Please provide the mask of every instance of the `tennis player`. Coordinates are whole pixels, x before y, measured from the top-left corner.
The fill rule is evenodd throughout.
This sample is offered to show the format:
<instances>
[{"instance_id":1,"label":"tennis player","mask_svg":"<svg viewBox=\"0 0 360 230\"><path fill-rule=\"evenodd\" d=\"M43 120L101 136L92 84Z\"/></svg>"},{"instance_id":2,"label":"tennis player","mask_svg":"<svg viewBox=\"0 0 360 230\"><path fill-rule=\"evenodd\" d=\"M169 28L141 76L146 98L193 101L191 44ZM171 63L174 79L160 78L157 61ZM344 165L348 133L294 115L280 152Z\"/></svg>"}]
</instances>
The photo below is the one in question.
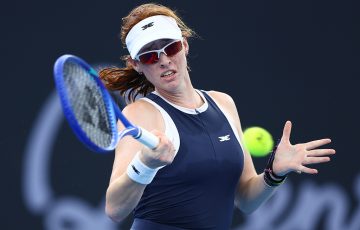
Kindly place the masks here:
<instances>
[{"instance_id":1,"label":"tennis player","mask_svg":"<svg viewBox=\"0 0 360 230\"><path fill-rule=\"evenodd\" d=\"M291 121L286 121L281 140L271 156L268 164L263 173L257 174L250 155L243 147L241 126L235 103L229 95L215 91L204 91L196 89L192 86L187 60L189 49L188 39L196 35L173 11L165 6L154 4L144 4L135 8L123 20L120 38L130 53L125 59L127 64L125 68L109 68L101 70L100 75L110 90L119 90L133 101L124 108L123 113L133 122L151 131L160 138L160 144L154 149L148 149L129 137L120 141L116 150L112 174L106 197L106 213L115 221L121 221L133 211L134 219L132 230L211 229L225 230L230 228L234 205L246 214L253 211L269 198L290 172L316 174L317 170L309 167L309 164L328 162L330 156L336 152L332 149L318 149L324 145L330 143L330 139L321 139L301 144L292 145L289 140L291 131ZM146 96L135 100L138 93Z\"/></svg>"}]
</instances>

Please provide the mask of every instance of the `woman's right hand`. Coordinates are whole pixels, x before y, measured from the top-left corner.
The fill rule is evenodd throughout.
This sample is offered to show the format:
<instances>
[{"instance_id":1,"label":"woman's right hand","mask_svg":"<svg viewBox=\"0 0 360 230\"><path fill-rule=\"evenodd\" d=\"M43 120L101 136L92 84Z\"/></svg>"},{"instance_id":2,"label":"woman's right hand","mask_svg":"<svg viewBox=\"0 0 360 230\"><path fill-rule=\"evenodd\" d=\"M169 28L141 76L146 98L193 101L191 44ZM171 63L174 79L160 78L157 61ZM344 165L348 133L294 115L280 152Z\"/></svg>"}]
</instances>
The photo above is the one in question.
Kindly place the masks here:
<instances>
[{"instance_id":1,"label":"woman's right hand","mask_svg":"<svg viewBox=\"0 0 360 230\"><path fill-rule=\"evenodd\" d=\"M151 168L156 168L165 166L170 164L173 162L175 155L175 150L173 145L171 141L167 138L165 134L156 130L154 130L151 132L159 138L159 142L158 146L154 149L152 149L145 147L141 150L140 156L139 156L141 161L147 166Z\"/></svg>"}]
</instances>

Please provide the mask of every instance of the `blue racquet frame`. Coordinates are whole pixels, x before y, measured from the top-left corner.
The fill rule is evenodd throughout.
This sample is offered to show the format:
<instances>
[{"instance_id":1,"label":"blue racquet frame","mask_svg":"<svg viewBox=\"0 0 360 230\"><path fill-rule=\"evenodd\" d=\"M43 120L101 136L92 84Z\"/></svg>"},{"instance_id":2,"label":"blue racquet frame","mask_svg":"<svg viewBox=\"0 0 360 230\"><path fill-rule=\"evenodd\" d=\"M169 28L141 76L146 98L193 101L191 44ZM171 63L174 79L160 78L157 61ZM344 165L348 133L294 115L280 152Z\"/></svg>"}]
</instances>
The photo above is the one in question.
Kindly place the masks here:
<instances>
[{"instance_id":1,"label":"blue racquet frame","mask_svg":"<svg viewBox=\"0 0 360 230\"><path fill-rule=\"evenodd\" d=\"M84 143L87 147L96 152L100 152L101 153L110 151L115 149L119 140L125 136L129 135L136 139L151 149L155 149L159 142L159 138L142 128L131 123L122 113L119 108L115 103L96 72L90 65L80 58L73 55L67 54L68 55L63 55L56 60L54 67L54 77L55 83L60 99L64 114L74 132L80 141ZM100 90L106 109L112 138L109 146L103 147L99 146L91 140L82 128L77 120L72 108L64 79L64 64L69 61L70 61L81 66L84 70L88 72ZM117 120L119 119L125 127L125 129L118 133L117 124Z\"/></svg>"}]
</instances>

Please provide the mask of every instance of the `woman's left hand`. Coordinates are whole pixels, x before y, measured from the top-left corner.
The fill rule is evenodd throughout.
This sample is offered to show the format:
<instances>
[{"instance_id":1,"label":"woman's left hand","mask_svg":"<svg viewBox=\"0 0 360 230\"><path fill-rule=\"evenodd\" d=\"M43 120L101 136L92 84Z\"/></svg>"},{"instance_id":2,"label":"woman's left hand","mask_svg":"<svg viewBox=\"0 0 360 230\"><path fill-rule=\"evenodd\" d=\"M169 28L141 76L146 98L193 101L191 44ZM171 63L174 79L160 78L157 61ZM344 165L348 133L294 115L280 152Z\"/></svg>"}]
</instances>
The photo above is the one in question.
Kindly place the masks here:
<instances>
[{"instance_id":1,"label":"woman's left hand","mask_svg":"<svg viewBox=\"0 0 360 230\"><path fill-rule=\"evenodd\" d=\"M331 139L322 139L311 141L306 143L302 143L293 145L290 142L290 136L292 124L289 120L285 124L282 137L276 151L275 156L273 163L273 172L277 175L282 176L294 171L298 173L302 173L315 174L319 172L316 169L307 167L307 165L327 162L331 160L329 156L335 154L335 149L318 149L318 147L322 146L331 142Z\"/></svg>"}]
</instances>

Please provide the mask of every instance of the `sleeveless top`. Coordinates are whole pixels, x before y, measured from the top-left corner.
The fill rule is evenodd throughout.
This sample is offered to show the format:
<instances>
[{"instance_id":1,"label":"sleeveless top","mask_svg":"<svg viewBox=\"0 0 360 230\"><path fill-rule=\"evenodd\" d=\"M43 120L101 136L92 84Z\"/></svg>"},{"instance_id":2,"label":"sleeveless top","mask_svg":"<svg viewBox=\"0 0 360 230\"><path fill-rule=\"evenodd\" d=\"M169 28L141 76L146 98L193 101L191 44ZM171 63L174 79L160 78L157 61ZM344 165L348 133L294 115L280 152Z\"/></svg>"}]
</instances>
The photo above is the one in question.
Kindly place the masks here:
<instances>
[{"instance_id":1,"label":"sleeveless top","mask_svg":"<svg viewBox=\"0 0 360 230\"><path fill-rule=\"evenodd\" d=\"M146 187L142 196L134 211L134 218L185 229L217 229L222 230L229 229L232 221L236 186L243 170L244 158L243 152L236 132L224 114L209 95L203 91L197 91L206 102L202 109L196 109L189 112L179 108L154 93L149 94L145 99L159 106L165 122L170 118L175 126L172 130L181 142L173 145L177 148L177 153L172 163L159 170L152 182Z\"/></svg>"}]
</instances>

